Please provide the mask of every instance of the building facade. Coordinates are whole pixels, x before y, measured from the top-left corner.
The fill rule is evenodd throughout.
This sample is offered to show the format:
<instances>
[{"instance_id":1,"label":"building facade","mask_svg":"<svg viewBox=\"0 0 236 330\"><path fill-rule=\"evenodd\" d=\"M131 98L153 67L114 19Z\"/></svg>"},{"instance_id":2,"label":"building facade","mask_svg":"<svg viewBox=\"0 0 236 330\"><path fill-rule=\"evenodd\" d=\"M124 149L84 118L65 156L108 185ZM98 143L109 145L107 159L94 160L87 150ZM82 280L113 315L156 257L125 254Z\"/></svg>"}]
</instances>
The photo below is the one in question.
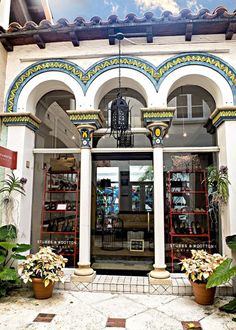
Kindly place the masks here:
<instances>
[{"instance_id":1,"label":"building facade","mask_svg":"<svg viewBox=\"0 0 236 330\"><path fill-rule=\"evenodd\" d=\"M22 27L18 22L9 24L9 8L1 4L5 16L1 17L0 52L0 81L1 145L18 152L17 177L27 177L26 196L16 196L17 202L16 219L19 241L32 244L35 251L41 245L52 245L58 252L67 256L78 280L89 281L95 277L95 270L103 272L150 272L150 281L169 281L170 273L179 271L179 260L190 253L191 248L201 248L214 252L218 251L231 255L225 243L225 237L236 233L235 211L236 185L235 155L236 103L236 39L235 35L236 15L228 13L225 8L217 8L214 13L204 10L195 15L186 10L181 12L178 17L166 12L159 19L148 13L141 19L130 13L123 21L113 15L105 22L96 16L88 23L78 16L72 24L61 18L56 24L44 19L41 23L27 22ZM211 199L211 192L207 187L207 168L211 165L218 167L227 165L229 180L229 201L222 209L214 208ZM118 144L111 130L112 111L111 104L119 92L128 105L130 133ZM9 172L1 168L2 179ZM121 32L125 38L121 41L116 37ZM8 222L2 211L2 223Z\"/></svg>"}]
</instances>

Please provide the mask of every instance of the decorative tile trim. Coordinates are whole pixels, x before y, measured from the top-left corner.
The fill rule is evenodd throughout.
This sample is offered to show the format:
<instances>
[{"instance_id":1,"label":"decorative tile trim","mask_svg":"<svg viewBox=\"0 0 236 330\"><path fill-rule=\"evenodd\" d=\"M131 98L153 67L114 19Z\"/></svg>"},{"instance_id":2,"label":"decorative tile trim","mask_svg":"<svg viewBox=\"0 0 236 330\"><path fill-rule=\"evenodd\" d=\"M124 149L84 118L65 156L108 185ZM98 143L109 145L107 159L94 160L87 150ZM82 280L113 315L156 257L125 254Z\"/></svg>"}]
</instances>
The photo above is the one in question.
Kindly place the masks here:
<instances>
[{"instance_id":1,"label":"decorative tile trim","mask_svg":"<svg viewBox=\"0 0 236 330\"><path fill-rule=\"evenodd\" d=\"M167 122L171 122L174 116L174 115L176 108L174 107L168 107L164 108L141 108L142 118L143 121L145 126L148 124L155 122L162 121Z\"/></svg>"},{"instance_id":2,"label":"decorative tile trim","mask_svg":"<svg viewBox=\"0 0 236 330\"><path fill-rule=\"evenodd\" d=\"M7 113L3 114L0 114L1 119L2 117L2 122L7 126L25 126L32 130L32 131L36 131L38 129L41 122L38 118L30 113Z\"/></svg>"},{"instance_id":3,"label":"decorative tile trim","mask_svg":"<svg viewBox=\"0 0 236 330\"><path fill-rule=\"evenodd\" d=\"M119 56L114 56L97 62L86 70L84 70L74 63L67 61L58 59L41 61L33 64L21 72L15 79L9 89L6 99L6 112L17 112L17 101L22 89L34 76L50 71L58 71L63 72L71 76L79 83L85 94L91 83L101 74L109 70L119 67ZM232 90L236 102L236 70L231 66L220 58L207 53L182 53L167 60L157 67L156 67L151 63L139 58L125 56L121 56L120 61L120 66L123 68L127 68L136 70L144 74L153 84L157 90L166 76L176 69L188 65L202 65L210 68L221 74L228 82Z\"/></svg>"},{"instance_id":4,"label":"decorative tile trim","mask_svg":"<svg viewBox=\"0 0 236 330\"><path fill-rule=\"evenodd\" d=\"M210 118L212 122L212 125L216 128L220 126L224 121L230 121L228 120L235 121L236 121L236 107L225 107L221 108L217 108L211 115Z\"/></svg>"},{"instance_id":5,"label":"decorative tile trim","mask_svg":"<svg viewBox=\"0 0 236 330\"><path fill-rule=\"evenodd\" d=\"M103 118L100 110L94 110L88 111L90 110L82 111L84 110L74 111L75 110L72 111L68 110L67 113L71 122L76 125L87 124L95 125L95 126L97 129L102 127L103 125Z\"/></svg>"}]
</instances>

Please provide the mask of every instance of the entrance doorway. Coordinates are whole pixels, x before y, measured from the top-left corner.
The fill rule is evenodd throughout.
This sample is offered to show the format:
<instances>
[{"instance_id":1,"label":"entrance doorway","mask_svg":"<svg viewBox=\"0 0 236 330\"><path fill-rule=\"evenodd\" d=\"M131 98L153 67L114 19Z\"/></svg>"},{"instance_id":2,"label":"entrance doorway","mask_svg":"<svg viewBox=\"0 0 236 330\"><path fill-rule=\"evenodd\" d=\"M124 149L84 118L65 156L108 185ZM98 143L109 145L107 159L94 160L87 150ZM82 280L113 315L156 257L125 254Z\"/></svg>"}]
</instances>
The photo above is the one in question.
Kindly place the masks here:
<instances>
[{"instance_id":1,"label":"entrance doorway","mask_svg":"<svg viewBox=\"0 0 236 330\"><path fill-rule=\"evenodd\" d=\"M140 273L152 270L154 255L154 227L153 204L153 177L152 154L125 154L118 153L114 154L101 154L94 156L93 163L92 202L92 267L99 272L109 272L116 273L133 272Z\"/></svg>"}]
</instances>

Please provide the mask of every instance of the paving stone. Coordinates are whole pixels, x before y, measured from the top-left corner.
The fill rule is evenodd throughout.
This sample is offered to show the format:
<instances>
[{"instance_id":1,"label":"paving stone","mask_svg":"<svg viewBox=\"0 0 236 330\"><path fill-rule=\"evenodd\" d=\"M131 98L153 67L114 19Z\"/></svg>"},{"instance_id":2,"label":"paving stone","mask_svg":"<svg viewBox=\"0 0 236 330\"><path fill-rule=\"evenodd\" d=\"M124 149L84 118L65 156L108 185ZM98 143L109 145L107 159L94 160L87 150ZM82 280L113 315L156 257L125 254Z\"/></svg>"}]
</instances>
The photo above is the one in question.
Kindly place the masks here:
<instances>
[{"instance_id":1,"label":"paving stone","mask_svg":"<svg viewBox=\"0 0 236 330\"><path fill-rule=\"evenodd\" d=\"M101 311L102 313L108 317L119 318L127 318L143 311L147 308L146 307L138 303L132 301L125 296L124 295L120 295L118 296L99 303L95 304L96 309Z\"/></svg>"},{"instance_id":2,"label":"paving stone","mask_svg":"<svg viewBox=\"0 0 236 330\"><path fill-rule=\"evenodd\" d=\"M129 330L168 330L183 330L181 323L181 322L178 321L158 311L150 309L126 320L126 329Z\"/></svg>"}]
</instances>

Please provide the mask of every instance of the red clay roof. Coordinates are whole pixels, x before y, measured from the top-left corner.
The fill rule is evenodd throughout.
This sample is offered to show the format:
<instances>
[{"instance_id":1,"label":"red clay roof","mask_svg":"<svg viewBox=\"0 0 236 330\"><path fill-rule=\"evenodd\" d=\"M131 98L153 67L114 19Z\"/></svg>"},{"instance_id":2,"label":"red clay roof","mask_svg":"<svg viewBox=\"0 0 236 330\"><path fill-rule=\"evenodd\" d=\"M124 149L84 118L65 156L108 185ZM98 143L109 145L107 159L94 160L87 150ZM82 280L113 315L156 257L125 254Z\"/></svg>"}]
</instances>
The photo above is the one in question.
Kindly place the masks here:
<instances>
[{"instance_id":1,"label":"red clay roof","mask_svg":"<svg viewBox=\"0 0 236 330\"><path fill-rule=\"evenodd\" d=\"M43 20L38 24L32 21L28 22L23 26L15 22L11 23L7 31L0 27L0 40L6 49L9 51L13 50L13 45L37 44L41 48L45 48L46 43L52 42L71 41L75 46L79 46L79 41L84 40L109 39L110 44L114 44L114 35L119 32L123 33L128 37L134 37L147 36L147 42L152 42L152 37L165 36L185 35L187 41L191 40L192 35L209 34L225 34L227 39L231 39L236 30L236 9L233 13L229 13L225 7L217 7L212 13L207 9L201 9L197 14L193 14L189 9L182 9L177 17L169 11L164 11L160 17L155 17L153 13L149 12L145 13L143 17L138 17L134 14L130 13L124 19L120 19L115 15L110 15L106 21L97 16L92 17L90 21L86 21L81 17L75 18L74 22L70 23L64 18L59 19L56 24L51 24L48 20Z\"/></svg>"}]
</instances>

